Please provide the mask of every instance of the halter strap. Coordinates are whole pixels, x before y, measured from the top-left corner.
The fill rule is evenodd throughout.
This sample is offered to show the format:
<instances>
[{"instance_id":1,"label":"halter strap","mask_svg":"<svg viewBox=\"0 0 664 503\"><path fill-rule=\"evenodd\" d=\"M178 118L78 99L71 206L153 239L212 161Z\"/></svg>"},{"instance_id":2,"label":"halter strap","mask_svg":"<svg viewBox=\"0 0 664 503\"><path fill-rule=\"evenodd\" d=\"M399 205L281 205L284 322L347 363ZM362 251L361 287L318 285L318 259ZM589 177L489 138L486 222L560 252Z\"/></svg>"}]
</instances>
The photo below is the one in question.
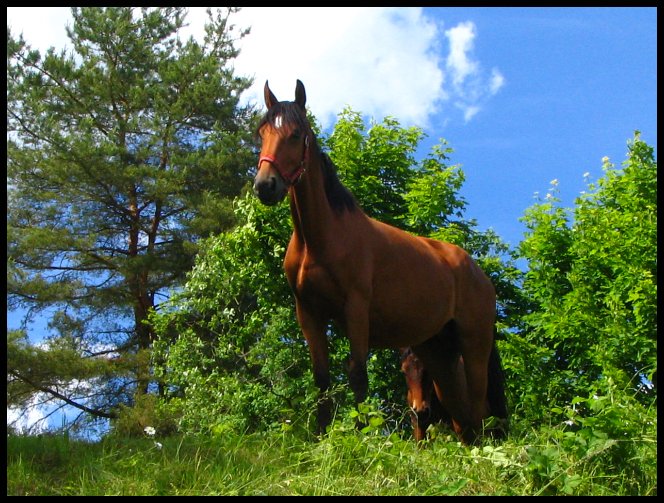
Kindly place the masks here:
<instances>
[{"instance_id":1,"label":"halter strap","mask_svg":"<svg viewBox=\"0 0 664 503\"><path fill-rule=\"evenodd\" d=\"M271 163L288 186L292 186L298 183L301 177L305 172L309 157L309 135L305 135L303 158L297 167L293 172L289 173L283 170L283 167L277 162L275 157L270 155L264 155L259 158L258 165L258 169L260 169L260 164L264 161Z\"/></svg>"}]
</instances>

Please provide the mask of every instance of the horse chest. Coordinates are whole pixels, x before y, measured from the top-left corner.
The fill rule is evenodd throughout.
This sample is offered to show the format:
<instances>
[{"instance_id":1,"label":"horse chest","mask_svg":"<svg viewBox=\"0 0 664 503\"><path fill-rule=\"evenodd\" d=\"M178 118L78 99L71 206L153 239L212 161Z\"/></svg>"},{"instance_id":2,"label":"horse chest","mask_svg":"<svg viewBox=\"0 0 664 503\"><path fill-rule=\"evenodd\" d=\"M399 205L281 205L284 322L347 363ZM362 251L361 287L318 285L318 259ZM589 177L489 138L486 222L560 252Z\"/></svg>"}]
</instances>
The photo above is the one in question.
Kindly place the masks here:
<instances>
[{"instance_id":1,"label":"horse chest","mask_svg":"<svg viewBox=\"0 0 664 503\"><path fill-rule=\"evenodd\" d=\"M343 291L339 286L334 274L325 267L315 261L304 258L299 265L294 280L290 284L298 298L327 312L332 316L343 309L345 299Z\"/></svg>"}]
</instances>

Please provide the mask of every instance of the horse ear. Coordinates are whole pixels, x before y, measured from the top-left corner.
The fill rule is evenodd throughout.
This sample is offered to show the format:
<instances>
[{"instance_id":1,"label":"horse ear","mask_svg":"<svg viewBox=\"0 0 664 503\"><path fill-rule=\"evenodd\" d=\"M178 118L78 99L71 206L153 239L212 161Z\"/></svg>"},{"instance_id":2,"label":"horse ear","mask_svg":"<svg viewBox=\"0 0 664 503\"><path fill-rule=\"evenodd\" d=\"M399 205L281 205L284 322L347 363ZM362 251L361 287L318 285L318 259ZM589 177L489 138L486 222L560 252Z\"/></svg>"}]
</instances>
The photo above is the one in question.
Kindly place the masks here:
<instances>
[{"instance_id":1,"label":"horse ear","mask_svg":"<svg viewBox=\"0 0 664 503\"><path fill-rule=\"evenodd\" d=\"M295 93L295 100L296 104L300 106L305 111L306 96L305 89L303 84L298 78Z\"/></svg>"},{"instance_id":2,"label":"horse ear","mask_svg":"<svg viewBox=\"0 0 664 503\"><path fill-rule=\"evenodd\" d=\"M265 103L269 111L278 101L274 94L272 92L269 88L268 82L267 79L264 88L264 95Z\"/></svg>"}]
</instances>

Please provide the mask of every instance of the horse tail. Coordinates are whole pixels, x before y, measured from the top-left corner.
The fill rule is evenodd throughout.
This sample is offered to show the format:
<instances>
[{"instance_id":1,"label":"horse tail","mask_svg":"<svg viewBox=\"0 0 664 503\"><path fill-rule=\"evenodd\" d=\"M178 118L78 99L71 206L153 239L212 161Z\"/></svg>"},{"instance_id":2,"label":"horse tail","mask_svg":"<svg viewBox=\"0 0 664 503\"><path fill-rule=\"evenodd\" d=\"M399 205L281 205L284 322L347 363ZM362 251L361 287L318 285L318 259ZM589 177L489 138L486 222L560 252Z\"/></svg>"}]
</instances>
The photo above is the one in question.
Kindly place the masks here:
<instances>
[{"instance_id":1,"label":"horse tail","mask_svg":"<svg viewBox=\"0 0 664 503\"><path fill-rule=\"evenodd\" d=\"M492 348L489 359L488 372L487 398L491 415L502 420L500 429L503 435L507 433L508 425L508 418L507 403L505 393L505 380L500 358L494 337Z\"/></svg>"}]
</instances>

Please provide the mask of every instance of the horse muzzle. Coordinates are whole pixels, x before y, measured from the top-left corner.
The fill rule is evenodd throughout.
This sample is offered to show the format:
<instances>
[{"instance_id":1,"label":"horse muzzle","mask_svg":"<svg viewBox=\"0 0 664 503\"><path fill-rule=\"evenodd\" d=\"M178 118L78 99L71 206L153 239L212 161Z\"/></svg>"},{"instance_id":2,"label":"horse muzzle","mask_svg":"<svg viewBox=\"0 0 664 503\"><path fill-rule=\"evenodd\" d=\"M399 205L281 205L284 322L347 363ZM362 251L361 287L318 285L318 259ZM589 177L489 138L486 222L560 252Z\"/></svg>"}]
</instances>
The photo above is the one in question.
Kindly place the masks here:
<instances>
[{"instance_id":1,"label":"horse muzzle","mask_svg":"<svg viewBox=\"0 0 664 503\"><path fill-rule=\"evenodd\" d=\"M259 171L255 178L253 188L255 194L263 204L270 206L277 204L283 200L289 189L280 177L266 169Z\"/></svg>"}]
</instances>

